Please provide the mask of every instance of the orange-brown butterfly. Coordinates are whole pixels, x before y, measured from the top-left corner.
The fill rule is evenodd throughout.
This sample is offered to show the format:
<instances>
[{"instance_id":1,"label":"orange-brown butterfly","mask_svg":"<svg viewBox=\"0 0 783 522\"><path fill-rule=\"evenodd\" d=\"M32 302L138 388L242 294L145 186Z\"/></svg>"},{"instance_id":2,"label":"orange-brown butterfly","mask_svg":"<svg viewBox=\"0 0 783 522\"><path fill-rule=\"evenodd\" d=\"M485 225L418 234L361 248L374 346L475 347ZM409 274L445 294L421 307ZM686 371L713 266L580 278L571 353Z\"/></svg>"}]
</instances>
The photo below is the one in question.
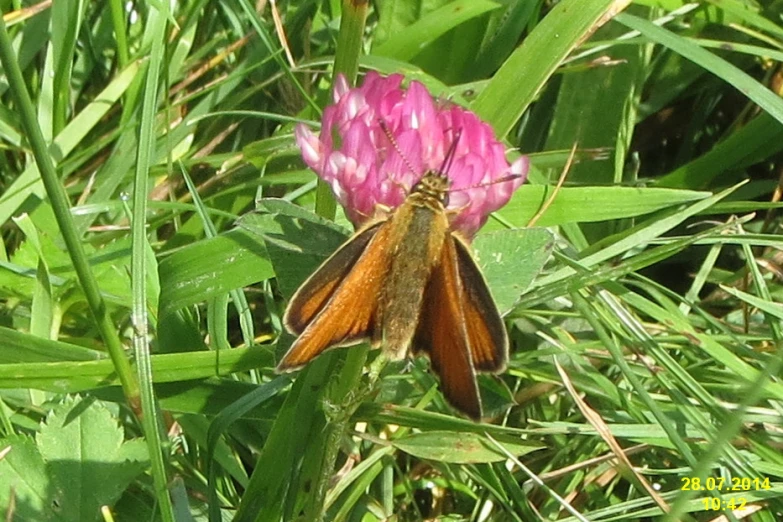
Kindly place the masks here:
<instances>
[{"instance_id":1,"label":"orange-brown butterfly","mask_svg":"<svg viewBox=\"0 0 783 522\"><path fill-rule=\"evenodd\" d=\"M443 394L451 405L473 419L480 420L482 412L475 372L502 372L508 358L508 339L503 322L486 283L464 240L450 229L447 210L450 182L445 173L459 138L458 134L440 169L426 172L407 197L387 218L371 222L358 230L304 282L291 299L284 315L284 324L290 332L299 336L276 368L279 372L300 368L327 349L370 341L374 347L381 346L394 358L403 358L409 350L429 355L433 370L439 375Z\"/></svg>"}]
</instances>

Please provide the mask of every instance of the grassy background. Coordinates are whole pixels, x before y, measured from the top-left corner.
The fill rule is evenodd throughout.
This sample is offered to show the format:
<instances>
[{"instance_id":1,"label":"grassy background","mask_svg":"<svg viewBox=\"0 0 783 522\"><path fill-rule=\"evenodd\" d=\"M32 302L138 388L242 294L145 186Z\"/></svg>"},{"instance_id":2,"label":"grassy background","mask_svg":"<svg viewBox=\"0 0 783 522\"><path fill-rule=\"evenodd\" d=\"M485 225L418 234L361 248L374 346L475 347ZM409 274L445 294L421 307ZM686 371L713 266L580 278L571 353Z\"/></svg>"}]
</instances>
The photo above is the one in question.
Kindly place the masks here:
<instances>
[{"instance_id":1,"label":"grassy background","mask_svg":"<svg viewBox=\"0 0 783 522\"><path fill-rule=\"evenodd\" d=\"M651 520L783 520L783 330L780 200L781 191L783 2L726 0L687 4L670 0L576 0L380 0L366 4L335 0L139 2L60 0L35 4L1 1L5 29L0 32L0 233L0 512L10 521L141 520ZM447 408L424 361L384 368L376 381L362 370L375 354L359 348L325 354L295 377L274 375L275 362L293 339L281 330L280 315L290 292L349 234L345 220L299 157L291 131L296 120L316 126L336 69L351 77L365 69L403 73L480 114L510 146L531 156L531 179L481 232L473 245L506 319L513 346L507 374L480 378L488 423L474 424ZM552 194L574 144L579 147L563 188L534 228L525 228Z\"/></svg>"}]
</instances>

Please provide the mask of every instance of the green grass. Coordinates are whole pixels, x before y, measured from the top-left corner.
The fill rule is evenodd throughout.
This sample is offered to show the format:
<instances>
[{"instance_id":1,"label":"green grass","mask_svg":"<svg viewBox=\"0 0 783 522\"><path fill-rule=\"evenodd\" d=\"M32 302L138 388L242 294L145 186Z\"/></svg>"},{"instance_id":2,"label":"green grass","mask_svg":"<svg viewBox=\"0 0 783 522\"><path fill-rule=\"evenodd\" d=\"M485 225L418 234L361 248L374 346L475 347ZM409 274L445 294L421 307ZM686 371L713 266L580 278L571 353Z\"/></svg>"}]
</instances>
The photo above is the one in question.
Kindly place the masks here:
<instances>
[{"instance_id":1,"label":"green grass","mask_svg":"<svg viewBox=\"0 0 783 522\"><path fill-rule=\"evenodd\" d=\"M783 6L778 2L713 1L689 5L667 0L626 2L503 0L381 0L363 6L336 0L157 2L89 2L59 0L36 11L18 2L1 2L5 28L0 33L0 417L0 515L12 521L163 520L309 521L444 520L509 521L548 520L783 520L783 291L781 205ZM531 157L530 180L479 234L473 245L507 325L513 348L506 374L479 378L488 423L467 421L446 405L424 360L383 367L365 347L327 352L295 375L276 375L273 368L293 339L280 325L287 297L350 233L327 188L306 168L293 141L294 121L317 125L337 70L353 78L367 70L403 74L481 115L510 146ZM552 194L574 143L578 148L566 182L533 229L524 228ZM272 7L279 10L287 51L273 22Z\"/></svg>"}]
</instances>

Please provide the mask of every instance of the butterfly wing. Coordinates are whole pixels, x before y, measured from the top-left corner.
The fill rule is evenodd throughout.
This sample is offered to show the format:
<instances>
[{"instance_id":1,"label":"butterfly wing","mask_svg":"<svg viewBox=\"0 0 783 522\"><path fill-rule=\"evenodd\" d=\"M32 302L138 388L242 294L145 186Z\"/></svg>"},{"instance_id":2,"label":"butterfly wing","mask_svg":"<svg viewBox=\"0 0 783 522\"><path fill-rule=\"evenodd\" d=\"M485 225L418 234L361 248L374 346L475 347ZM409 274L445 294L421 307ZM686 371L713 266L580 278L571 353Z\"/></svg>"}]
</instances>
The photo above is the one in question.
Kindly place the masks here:
<instances>
[{"instance_id":1,"label":"butterfly wing","mask_svg":"<svg viewBox=\"0 0 783 522\"><path fill-rule=\"evenodd\" d=\"M457 236L452 236L455 248L460 282L462 290L462 313L468 337L472 361L476 371L498 373L504 370L508 357L508 339L504 324L499 312L492 298L486 282L470 253L468 247Z\"/></svg>"},{"instance_id":2,"label":"butterfly wing","mask_svg":"<svg viewBox=\"0 0 783 522\"><path fill-rule=\"evenodd\" d=\"M340 284L354 267L381 224L379 223L358 232L322 263L316 271L302 284L289 301L283 320L286 327L290 332L298 335L302 333L324 307Z\"/></svg>"},{"instance_id":3,"label":"butterfly wing","mask_svg":"<svg viewBox=\"0 0 783 522\"><path fill-rule=\"evenodd\" d=\"M377 309L390 260L386 238L389 232L388 222L383 222L359 232L325 261L294 295L284 316L286 327L292 332L301 334L277 366L277 371L287 371L301 367L328 348L343 345L354 344L373 337Z\"/></svg>"},{"instance_id":4,"label":"butterfly wing","mask_svg":"<svg viewBox=\"0 0 783 522\"><path fill-rule=\"evenodd\" d=\"M444 396L456 409L477 420L481 418L481 405L471 355L468 335L463 318L463 293L460 283L458 269L458 258L454 240L450 236L444 243L440 261L433 270L424 293L422 309L413 343L414 350L428 353L433 370L439 375Z\"/></svg>"}]
</instances>

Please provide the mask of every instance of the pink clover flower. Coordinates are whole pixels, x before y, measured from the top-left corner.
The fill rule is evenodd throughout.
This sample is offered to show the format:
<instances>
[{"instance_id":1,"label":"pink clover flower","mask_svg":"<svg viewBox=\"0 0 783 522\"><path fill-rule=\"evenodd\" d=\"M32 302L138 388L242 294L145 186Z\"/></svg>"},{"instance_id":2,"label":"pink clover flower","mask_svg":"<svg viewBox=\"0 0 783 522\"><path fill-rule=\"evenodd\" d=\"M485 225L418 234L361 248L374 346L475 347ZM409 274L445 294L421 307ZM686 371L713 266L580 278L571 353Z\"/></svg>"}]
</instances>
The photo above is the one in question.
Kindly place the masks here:
<instances>
[{"instance_id":1,"label":"pink clover flower","mask_svg":"<svg viewBox=\"0 0 783 522\"><path fill-rule=\"evenodd\" d=\"M351 89L343 76L338 77L333 93L334 103L324 109L320 134L316 135L305 124L296 125L295 136L306 164L331 186L335 196L354 225L358 227L378 213L379 209L393 209L400 205L417 181L429 170L439 170L443 165L444 157L455 138L459 138L454 157L446 173L451 182L448 207L452 212L451 227L471 239L492 213L507 203L517 188L525 181L529 166L529 159L524 155L511 164L505 159L505 146L497 140L491 127L479 119L473 112L452 104L436 102L421 83L412 80L406 90L401 87L403 76L399 74L384 77L369 71L360 87ZM380 122L382 121L398 146L393 146Z\"/></svg>"}]
</instances>

